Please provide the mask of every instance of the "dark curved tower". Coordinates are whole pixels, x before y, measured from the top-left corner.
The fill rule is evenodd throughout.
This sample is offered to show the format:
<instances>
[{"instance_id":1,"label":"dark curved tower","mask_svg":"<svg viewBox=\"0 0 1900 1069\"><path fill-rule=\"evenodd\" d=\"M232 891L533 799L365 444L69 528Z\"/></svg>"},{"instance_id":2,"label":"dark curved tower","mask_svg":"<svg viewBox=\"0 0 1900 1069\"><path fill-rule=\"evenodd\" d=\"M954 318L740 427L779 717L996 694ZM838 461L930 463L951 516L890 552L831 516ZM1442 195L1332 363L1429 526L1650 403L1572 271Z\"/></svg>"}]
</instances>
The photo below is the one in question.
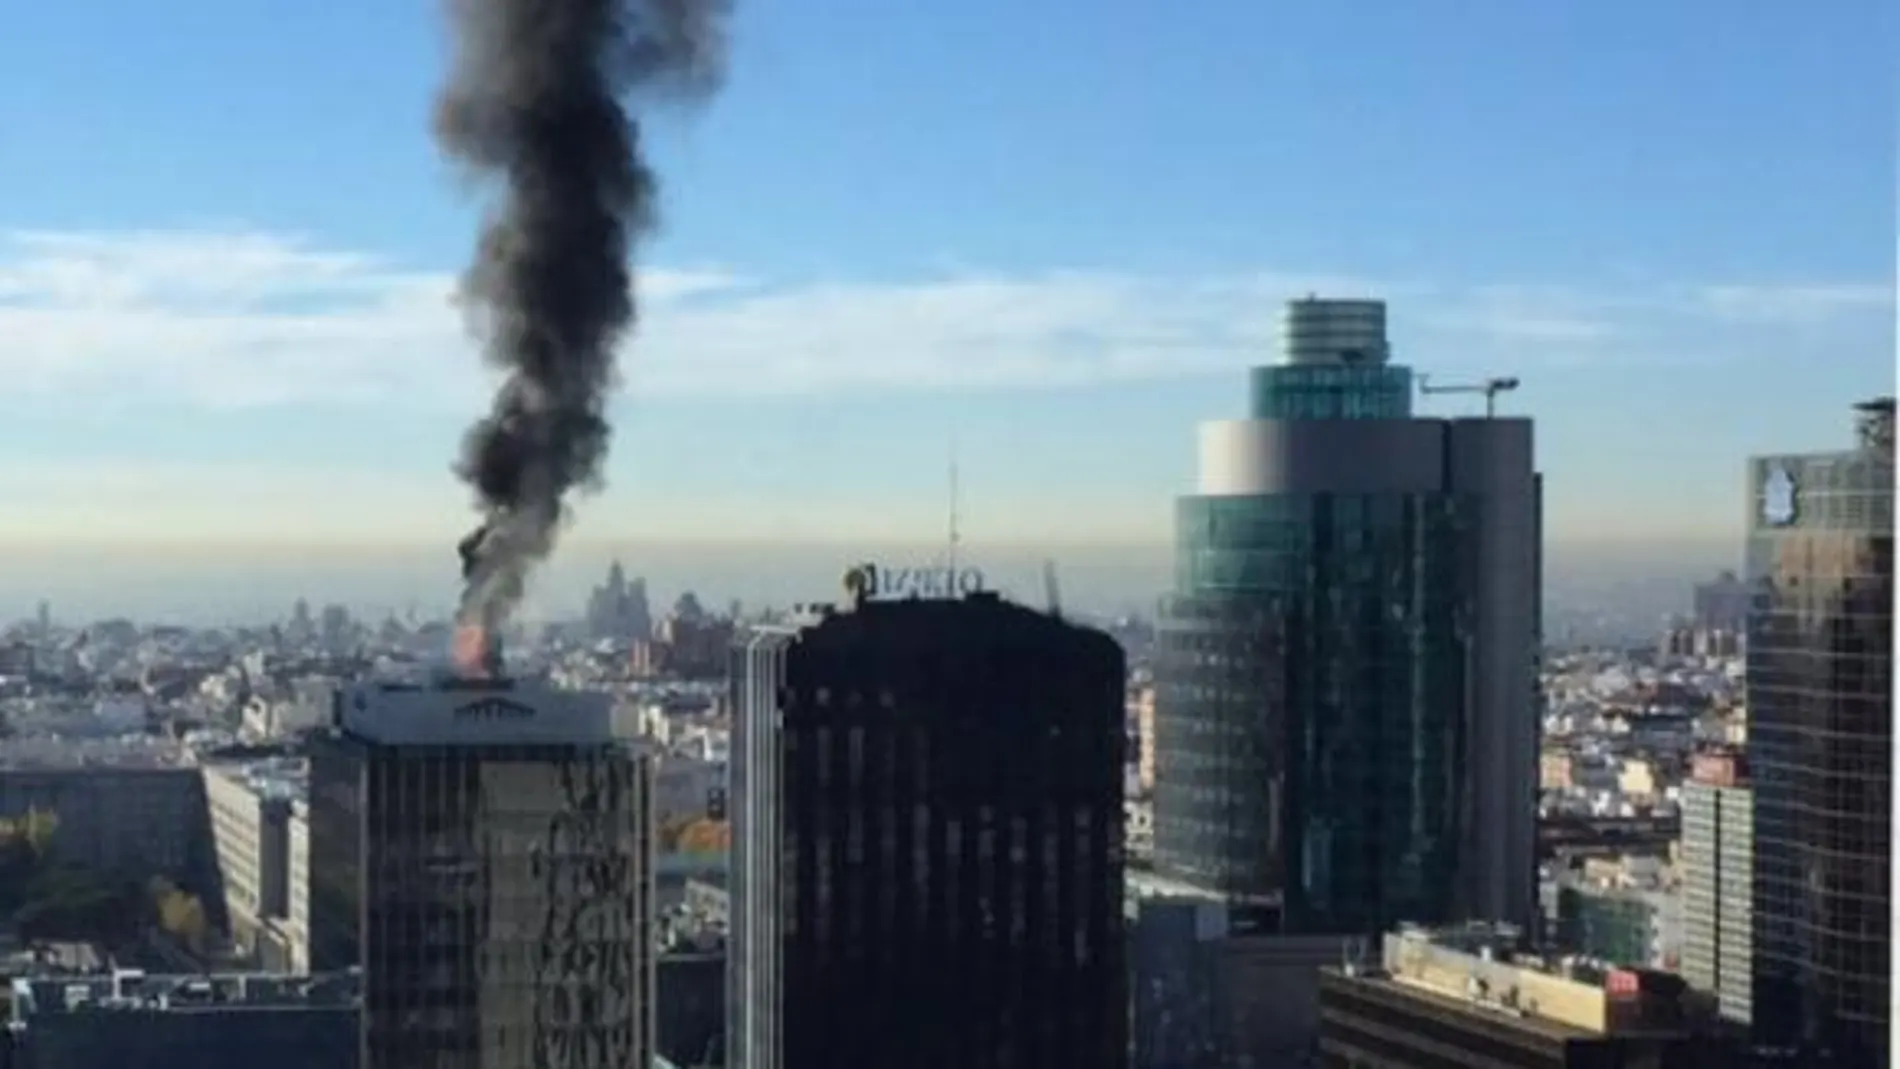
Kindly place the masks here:
<instances>
[{"instance_id":1,"label":"dark curved tower","mask_svg":"<svg viewBox=\"0 0 1900 1069\"><path fill-rule=\"evenodd\" d=\"M738 1069L1112 1069L1127 1062L1128 1014L1122 894L1123 653L1107 635L981 594L957 599L871 600L800 627L754 633L734 648L729 1066Z\"/></svg>"}]
</instances>

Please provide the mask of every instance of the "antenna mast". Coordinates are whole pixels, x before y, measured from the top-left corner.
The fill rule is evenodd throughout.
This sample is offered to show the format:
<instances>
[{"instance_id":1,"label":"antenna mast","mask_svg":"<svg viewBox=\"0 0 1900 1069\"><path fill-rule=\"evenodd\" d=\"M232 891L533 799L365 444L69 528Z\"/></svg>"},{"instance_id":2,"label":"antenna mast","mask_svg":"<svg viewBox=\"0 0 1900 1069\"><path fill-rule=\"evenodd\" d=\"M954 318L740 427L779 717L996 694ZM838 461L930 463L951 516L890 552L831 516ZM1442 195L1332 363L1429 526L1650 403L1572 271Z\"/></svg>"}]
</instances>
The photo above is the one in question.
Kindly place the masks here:
<instances>
[{"instance_id":1,"label":"antenna mast","mask_svg":"<svg viewBox=\"0 0 1900 1069\"><path fill-rule=\"evenodd\" d=\"M958 563L958 552L960 540L960 485L956 446L953 438L948 471L948 491L949 495L947 523L948 555L948 568L954 576Z\"/></svg>"}]
</instances>

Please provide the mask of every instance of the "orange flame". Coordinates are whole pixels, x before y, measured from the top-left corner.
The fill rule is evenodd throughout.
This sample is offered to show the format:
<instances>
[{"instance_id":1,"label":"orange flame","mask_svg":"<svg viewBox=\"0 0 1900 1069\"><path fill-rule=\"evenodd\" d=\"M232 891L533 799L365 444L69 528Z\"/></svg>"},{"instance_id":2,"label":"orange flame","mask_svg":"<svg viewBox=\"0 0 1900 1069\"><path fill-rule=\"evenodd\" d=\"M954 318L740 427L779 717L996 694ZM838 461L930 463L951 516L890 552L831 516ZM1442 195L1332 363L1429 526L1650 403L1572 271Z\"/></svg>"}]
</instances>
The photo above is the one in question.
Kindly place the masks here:
<instances>
[{"instance_id":1,"label":"orange flame","mask_svg":"<svg viewBox=\"0 0 1900 1069\"><path fill-rule=\"evenodd\" d=\"M451 653L452 661L459 671L472 676L486 676L488 672L489 640L486 630L479 624L460 625L454 634Z\"/></svg>"}]
</instances>

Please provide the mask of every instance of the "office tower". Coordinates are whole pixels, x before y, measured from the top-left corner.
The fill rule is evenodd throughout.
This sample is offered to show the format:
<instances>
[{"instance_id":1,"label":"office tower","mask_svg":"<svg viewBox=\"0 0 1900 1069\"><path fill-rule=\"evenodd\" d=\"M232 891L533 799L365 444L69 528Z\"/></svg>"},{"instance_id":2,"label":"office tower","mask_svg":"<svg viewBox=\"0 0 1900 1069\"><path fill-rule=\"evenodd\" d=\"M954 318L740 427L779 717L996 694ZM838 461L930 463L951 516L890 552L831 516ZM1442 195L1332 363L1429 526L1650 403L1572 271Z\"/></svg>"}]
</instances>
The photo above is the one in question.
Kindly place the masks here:
<instances>
[{"instance_id":1,"label":"office tower","mask_svg":"<svg viewBox=\"0 0 1900 1069\"><path fill-rule=\"evenodd\" d=\"M1176 589L1166 608L1157 675L1156 861L1161 874L1207 889L1233 903L1238 930L1371 934L1402 920L1497 919L1528 925L1534 919L1541 497L1527 418L1414 418L1412 371L1391 361L1381 302L1306 299L1287 306L1283 363L1253 371L1251 418L1201 426L1199 489L1178 501Z\"/></svg>"},{"instance_id":2,"label":"office tower","mask_svg":"<svg viewBox=\"0 0 1900 1069\"><path fill-rule=\"evenodd\" d=\"M595 639L637 640L650 637L652 627L645 578L635 578L629 581L621 564L617 560L611 564L605 583L593 589L587 601L586 620L589 633Z\"/></svg>"},{"instance_id":3,"label":"office tower","mask_svg":"<svg viewBox=\"0 0 1900 1069\"><path fill-rule=\"evenodd\" d=\"M1890 1004L1893 585L1893 399L1887 398L1858 406L1858 442L1843 451L1759 457L1749 461L1750 500L1747 569L1756 592L1748 623L1746 702L1749 715L1749 762L1755 789L1755 1022L1765 1038L1781 1041L1799 1037L1884 1066Z\"/></svg>"},{"instance_id":4,"label":"office tower","mask_svg":"<svg viewBox=\"0 0 1900 1069\"><path fill-rule=\"evenodd\" d=\"M733 1069L1110 1069L1127 1063L1128 1018L1122 889L1124 655L1108 636L981 593L954 599L868 600L795 626L754 632L734 644L727 1066Z\"/></svg>"},{"instance_id":5,"label":"office tower","mask_svg":"<svg viewBox=\"0 0 1900 1069\"><path fill-rule=\"evenodd\" d=\"M1680 858L1683 944L1680 973L1693 987L1714 997L1720 1017L1743 1025L1751 1021L1752 937L1753 796L1741 755L1722 751L1695 755L1691 765L1691 778L1682 786Z\"/></svg>"},{"instance_id":6,"label":"office tower","mask_svg":"<svg viewBox=\"0 0 1900 1069\"><path fill-rule=\"evenodd\" d=\"M613 738L605 696L546 690L501 678L412 684L358 683L339 690L330 729L313 743L310 798L311 964L319 970L360 967L363 981L362 1069L540 1069L550 1065L612 1069L646 1065L653 1055L653 928L648 767Z\"/></svg>"}]
</instances>

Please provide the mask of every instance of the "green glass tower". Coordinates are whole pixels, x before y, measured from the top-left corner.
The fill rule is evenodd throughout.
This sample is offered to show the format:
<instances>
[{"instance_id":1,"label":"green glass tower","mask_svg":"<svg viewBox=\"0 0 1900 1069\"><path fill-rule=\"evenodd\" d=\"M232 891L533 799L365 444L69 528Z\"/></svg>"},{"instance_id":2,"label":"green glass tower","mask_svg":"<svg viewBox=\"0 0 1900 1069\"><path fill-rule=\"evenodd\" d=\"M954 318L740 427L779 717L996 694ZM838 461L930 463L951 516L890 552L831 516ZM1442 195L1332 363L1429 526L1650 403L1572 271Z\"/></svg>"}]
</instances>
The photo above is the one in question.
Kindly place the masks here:
<instances>
[{"instance_id":1,"label":"green glass tower","mask_svg":"<svg viewBox=\"0 0 1900 1069\"><path fill-rule=\"evenodd\" d=\"M1473 917L1530 924L1534 914L1540 496L1528 419L1416 419L1411 371L1391 362L1381 302L1307 299L1288 305L1282 363L1252 372L1250 419L1203 425L1199 488L1177 502L1176 588L1165 613L1157 698L1156 864L1161 873L1220 895L1243 927L1291 934L1374 933L1401 921L1438 922Z\"/></svg>"}]
</instances>

